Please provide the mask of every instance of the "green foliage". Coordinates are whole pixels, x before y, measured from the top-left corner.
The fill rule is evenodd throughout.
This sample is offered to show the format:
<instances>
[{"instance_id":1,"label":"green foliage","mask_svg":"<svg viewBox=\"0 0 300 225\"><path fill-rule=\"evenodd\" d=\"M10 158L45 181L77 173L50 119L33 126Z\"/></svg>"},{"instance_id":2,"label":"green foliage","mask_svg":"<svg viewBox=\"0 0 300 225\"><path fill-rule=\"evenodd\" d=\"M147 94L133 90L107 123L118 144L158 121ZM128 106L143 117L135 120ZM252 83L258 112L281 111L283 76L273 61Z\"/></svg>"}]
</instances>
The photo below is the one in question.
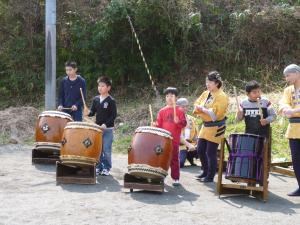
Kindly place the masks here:
<instances>
[{"instance_id":1,"label":"green foliage","mask_svg":"<svg viewBox=\"0 0 300 225\"><path fill-rule=\"evenodd\" d=\"M284 66L298 60L300 43L299 0L259 0L255 1L243 0L236 1L228 0L168 0L164 1L156 0L130 0L88 1L63 0L57 2L57 79L64 75L64 61L71 59L78 61L80 73L86 78L89 90L95 90L95 82L98 75L106 74L112 77L114 81L114 86L121 86L120 91L124 89L129 90L129 94L139 93L130 88L134 86L140 89L150 84L136 41L127 19L127 14L131 18L150 70L160 89L164 86L173 85L186 89L189 93L195 91L202 82L198 75L203 74L212 69L217 69L221 71L224 78L238 86L244 84L240 81L252 79L258 79L268 86L274 82L281 80L281 73ZM9 98L15 96L32 95L41 96L44 88L44 57L45 53L44 20L45 1L41 0L30 0L26 1L16 0L0 0L0 95Z\"/></svg>"}]
</instances>

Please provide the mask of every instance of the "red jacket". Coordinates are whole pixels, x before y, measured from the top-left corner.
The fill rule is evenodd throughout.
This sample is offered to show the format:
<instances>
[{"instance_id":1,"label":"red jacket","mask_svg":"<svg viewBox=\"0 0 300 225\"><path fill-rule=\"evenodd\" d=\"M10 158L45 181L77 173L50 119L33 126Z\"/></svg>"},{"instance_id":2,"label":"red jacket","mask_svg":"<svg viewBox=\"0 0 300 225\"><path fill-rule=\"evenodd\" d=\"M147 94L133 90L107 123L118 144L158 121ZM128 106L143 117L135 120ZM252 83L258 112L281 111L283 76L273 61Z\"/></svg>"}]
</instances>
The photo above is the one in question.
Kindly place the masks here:
<instances>
[{"instance_id":1,"label":"red jacket","mask_svg":"<svg viewBox=\"0 0 300 225\"><path fill-rule=\"evenodd\" d=\"M187 124L185 113L182 110L182 109L177 106L176 107L176 115L180 121L177 123L174 122L174 111L173 107L167 106L166 106L160 110L157 116L157 127L162 128L171 132L173 139L173 143L179 145L180 141L180 136L182 128L184 128Z\"/></svg>"}]
</instances>

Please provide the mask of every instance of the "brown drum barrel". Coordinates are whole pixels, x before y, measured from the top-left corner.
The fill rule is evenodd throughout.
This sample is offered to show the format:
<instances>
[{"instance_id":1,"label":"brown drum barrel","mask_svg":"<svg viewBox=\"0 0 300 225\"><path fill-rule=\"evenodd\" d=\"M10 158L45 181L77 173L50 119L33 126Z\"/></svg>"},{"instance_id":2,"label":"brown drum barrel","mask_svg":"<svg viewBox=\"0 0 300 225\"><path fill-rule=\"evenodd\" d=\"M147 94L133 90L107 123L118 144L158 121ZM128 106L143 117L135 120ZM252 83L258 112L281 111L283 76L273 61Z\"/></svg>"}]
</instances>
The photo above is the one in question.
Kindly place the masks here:
<instances>
[{"instance_id":1,"label":"brown drum barrel","mask_svg":"<svg viewBox=\"0 0 300 225\"><path fill-rule=\"evenodd\" d=\"M166 130L160 128L152 127L140 127L136 129L131 145L128 150L128 173L135 176L145 178L163 178L167 176L173 150L171 133Z\"/></svg>"},{"instance_id":2,"label":"brown drum barrel","mask_svg":"<svg viewBox=\"0 0 300 225\"><path fill-rule=\"evenodd\" d=\"M60 149L61 138L62 138L64 128L68 122L73 121L73 120L69 114L63 112L55 111L44 111L38 116L38 120L36 124L35 134L36 148L37 149Z\"/></svg>"},{"instance_id":3,"label":"brown drum barrel","mask_svg":"<svg viewBox=\"0 0 300 225\"><path fill-rule=\"evenodd\" d=\"M60 159L64 163L76 165L77 164L90 164L97 163L101 154L102 150L102 131L100 126L91 123L81 122L70 122L64 129L62 140L62 143Z\"/></svg>"}]
</instances>

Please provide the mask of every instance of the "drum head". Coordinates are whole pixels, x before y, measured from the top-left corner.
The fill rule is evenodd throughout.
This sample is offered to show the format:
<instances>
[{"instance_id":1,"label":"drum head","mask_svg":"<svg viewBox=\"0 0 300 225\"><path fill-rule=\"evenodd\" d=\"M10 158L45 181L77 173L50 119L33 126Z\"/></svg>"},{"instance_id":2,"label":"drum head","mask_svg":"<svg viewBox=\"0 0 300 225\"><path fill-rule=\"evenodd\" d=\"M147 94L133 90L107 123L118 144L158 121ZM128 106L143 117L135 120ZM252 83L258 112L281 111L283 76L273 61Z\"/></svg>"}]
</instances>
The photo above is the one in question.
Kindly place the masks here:
<instances>
[{"instance_id":1,"label":"drum head","mask_svg":"<svg viewBox=\"0 0 300 225\"><path fill-rule=\"evenodd\" d=\"M172 136L170 132L164 129L155 127L148 126L144 126L142 127L138 127L135 132L136 133L149 133L158 135L164 137L171 139L172 139Z\"/></svg>"},{"instance_id":2,"label":"drum head","mask_svg":"<svg viewBox=\"0 0 300 225\"><path fill-rule=\"evenodd\" d=\"M69 121L73 121L72 117L68 114L63 112L57 111L45 111L41 113L38 117L38 118L43 117L52 117L65 118L71 120Z\"/></svg>"},{"instance_id":3,"label":"drum head","mask_svg":"<svg viewBox=\"0 0 300 225\"><path fill-rule=\"evenodd\" d=\"M96 124L84 122L69 122L64 129L91 129L102 133L102 130L100 126Z\"/></svg>"}]
</instances>

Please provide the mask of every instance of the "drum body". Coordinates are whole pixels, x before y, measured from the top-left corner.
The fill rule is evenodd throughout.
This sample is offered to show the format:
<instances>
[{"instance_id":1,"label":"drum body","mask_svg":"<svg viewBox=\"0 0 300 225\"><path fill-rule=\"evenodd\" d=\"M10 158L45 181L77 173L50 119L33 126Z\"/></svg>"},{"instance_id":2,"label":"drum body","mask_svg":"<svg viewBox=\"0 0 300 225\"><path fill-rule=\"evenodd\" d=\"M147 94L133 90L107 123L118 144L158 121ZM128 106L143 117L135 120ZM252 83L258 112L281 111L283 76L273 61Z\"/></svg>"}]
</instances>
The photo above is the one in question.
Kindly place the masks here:
<instances>
[{"instance_id":1,"label":"drum body","mask_svg":"<svg viewBox=\"0 0 300 225\"><path fill-rule=\"evenodd\" d=\"M63 134L64 128L68 122L69 122L73 121L72 117L68 114L63 112L55 111L44 111L39 115L35 130L35 149L46 150L50 150L52 149L59 150L61 146L61 139Z\"/></svg>"},{"instance_id":2,"label":"drum body","mask_svg":"<svg viewBox=\"0 0 300 225\"><path fill-rule=\"evenodd\" d=\"M62 139L62 143L60 159L65 164L71 164L75 165L80 164L91 165L95 163L99 162L99 158L102 152L102 131L98 125L90 123L80 122L70 122L64 129Z\"/></svg>"},{"instance_id":3,"label":"drum body","mask_svg":"<svg viewBox=\"0 0 300 225\"><path fill-rule=\"evenodd\" d=\"M231 134L229 137L229 156L226 171L225 177L230 180L237 181L240 179L245 179L251 181L260 182L261 184L263 177L263 155L265 142L265 138L261 136L257 135L249 134Z\"/></svg>"},{"instance_id":4,"label":"drum body","mask_svg":"<svg viewBox=\"0 0 300 225\"><path fill-rule=\"evenodd\" d=\"M145 178L164 178L168 175L168 171L170 164L173 149L171 133L166 130L158 128L152 127L140 127L136 129L131 145L128 150L128 173L135 176Z\"/></svg>"}]
</instances>

